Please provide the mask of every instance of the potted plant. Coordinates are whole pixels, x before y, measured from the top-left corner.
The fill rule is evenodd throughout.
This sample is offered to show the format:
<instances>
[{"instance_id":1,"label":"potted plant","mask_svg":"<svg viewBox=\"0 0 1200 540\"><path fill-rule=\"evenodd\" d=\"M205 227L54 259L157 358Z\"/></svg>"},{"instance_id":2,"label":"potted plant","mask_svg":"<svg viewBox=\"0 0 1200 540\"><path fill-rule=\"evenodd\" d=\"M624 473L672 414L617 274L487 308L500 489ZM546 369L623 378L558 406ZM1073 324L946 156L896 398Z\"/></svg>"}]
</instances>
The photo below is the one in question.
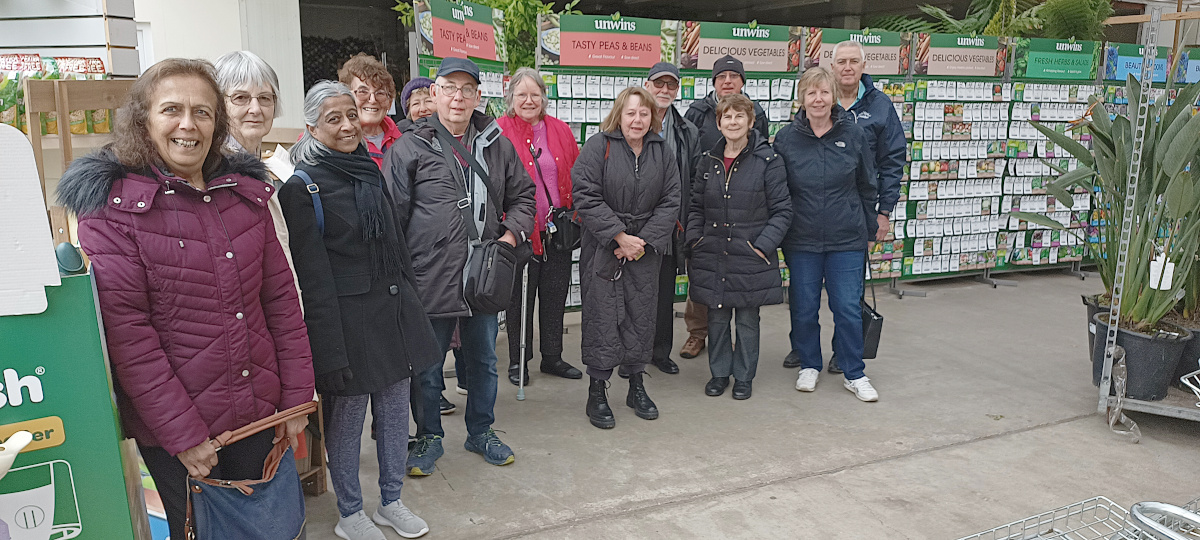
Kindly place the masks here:
<instances>
[{"instance_id":1,"label":"potted plant","mask_svg":"<svg viewBox=\"0 0 1200 540\"><path fill-rule=\"evenodd\" d=\"M1148 400L1163 399L1186 342L1193 336L1190 331L1162 320L1177 306L1192 275L1200 238L1200 115L1192 116L1192 106L1200 93L1200 83L1182 88L1171 106L1162 98L1150 106L1137 181L1137 197L1132 207L1126 207L1126 178L1133 153L1134 119L1121 114L1110 120L1097 96L1091 96L1091 114L1076 122L1071 129L1087 129L1093 135L1091 151L1071 137L1033 121L1035 128L1079 161L1080 167L1071 171L1058 170L1062 176L1047 187L1047 192L1069 208L1074 203L1069 191L1077 186L1097 186L1095 207L1106 212L1098 240L1089 243L1106 291L1099 300L1101 311L1089 320L1096 328L1092 354L1095 385L1099 382L1108 316L1103 307L1112 296L1122 223L1126 212L1132 213L1133 227L1130 233L1118 341L1126 350L1129 398ZM1044 215L1015 212L1011 216L1058 230L1075 233ZM1140 95L1140 84L1130 75L1126 90L1134 116Z\"/></svg>"}]
</instances>

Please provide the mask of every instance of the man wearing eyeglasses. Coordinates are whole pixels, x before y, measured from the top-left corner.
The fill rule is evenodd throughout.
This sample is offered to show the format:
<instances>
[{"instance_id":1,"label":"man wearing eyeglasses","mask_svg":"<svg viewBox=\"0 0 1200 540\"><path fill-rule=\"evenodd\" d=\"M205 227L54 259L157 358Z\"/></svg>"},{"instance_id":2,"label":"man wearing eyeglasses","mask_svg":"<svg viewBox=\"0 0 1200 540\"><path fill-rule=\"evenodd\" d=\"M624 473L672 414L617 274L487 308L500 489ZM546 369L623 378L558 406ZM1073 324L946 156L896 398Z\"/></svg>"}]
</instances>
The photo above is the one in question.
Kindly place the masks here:
<instances>
[{"instance_id":1,"label":"man wearing eyeglasses","mask_svg":"<svg viewBox=\"0 0 1200 540\"><path fill-rule=\"evenodd\" d=\"M746 79L743 63L732 55L725 55L714 62L713 75L714 90L704 98L693 102L684 116L697 127L699 134L699 154L711 149L724 138L718 127L716 109L718 101L725 96L742 92ZM708 333L707 318L707 307L693 302L689 299L686 306L685 320L689 336L680 350L680 356L684 358L695 358L704 348ZM765 111L755 101L754 106L755 120L752 128L758 131L764 140L769 139L768 123Z\"/></svg>"},{"instance_id":2,"label":"man wearing eyeglasses","mask_svg":"<svg viewBox=\"0 0 1200 540\"><path fill-rule=\"evenodd\" d=\"M347 61L338 71L339 82L348 86L354 94L363 133L363 138L367 145L369 155L381 169L385 152L401 137L401 133L392 119L386 115L391 108L396 90L394 79L382 62L367 54L360 53Z\"/></svg>"},{"instance_id":3,"label":"man wearing eyeglasses","mask_svg":"<svg viewBox=\"0 0 1200 540\"><path fill-rule=\"evenodd\" d=\"M656 115L661 116L663 130L660 134L665 140L669 149L675 154L680 173L682 189L679 218L672 243L675 256L663 257L658 288L657 319L654 345L651 362L664 373L675 374L679 372L679 366L669 357L673 346L675 283L676 276L687 271L683 251L683 224L687 224L687 213L690 203L692 173L700 154L699 135L696 126L679 114L673 104L678 95L680 83L680 73L677 67L670 63L660 61L651 68L644 86L655 98Z\"/></svg>"},{"instance_id":4,"label":"man wearing eyeglasses","mask_svg":"<svg viewBox=\"0 0 1200 540\"><path fill-rule=\"evenodd\" d=\"M384 175L397 207L396 215L410 246L417 288L442 350L448 352L455 327L459 326L467 395L465 419L468 435L464 448L482 455L489 464L506 465L516 460L512 450L499 439L492 428L497 388L495 345L498 331L497 315L473 312L464 298L464 278L469 252L469 215L480 240L497 240L514 247L528 241L528 234L534 230L535 187L513 146L493 118L475 110L480 103L478 66L467 59L445 58L440 65L437 78L431 88L436 114L418 121L384 156ZM443 454L441 417L438 404L444 387L441 364L416 376L419 395L416 438L408 457L409 476L431 475L436 461ZM473 160L455 150L456 139Z\"/></svg>"}]
</instances>

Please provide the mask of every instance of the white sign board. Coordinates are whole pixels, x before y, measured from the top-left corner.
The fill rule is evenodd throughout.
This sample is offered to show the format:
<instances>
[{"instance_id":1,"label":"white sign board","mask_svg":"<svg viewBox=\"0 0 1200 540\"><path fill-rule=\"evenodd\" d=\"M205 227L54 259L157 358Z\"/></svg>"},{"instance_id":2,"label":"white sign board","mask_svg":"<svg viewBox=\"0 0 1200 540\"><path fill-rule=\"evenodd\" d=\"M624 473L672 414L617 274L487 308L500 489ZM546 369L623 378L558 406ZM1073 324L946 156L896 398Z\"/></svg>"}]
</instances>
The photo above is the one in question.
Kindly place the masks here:
<instances>
[{"instance_id":1,"label":"white sign board","mask_svg":"<svg viewBox=\"0 0 1200 540\"><path fill-rule=\"evenodd\" d=\"M4 166L0 168L0 316L43 313L48 306L44 287L61 285L38 173L32 149L25 135L11 126L0 124L0 161Z\"/></svg>"}]
</instances>

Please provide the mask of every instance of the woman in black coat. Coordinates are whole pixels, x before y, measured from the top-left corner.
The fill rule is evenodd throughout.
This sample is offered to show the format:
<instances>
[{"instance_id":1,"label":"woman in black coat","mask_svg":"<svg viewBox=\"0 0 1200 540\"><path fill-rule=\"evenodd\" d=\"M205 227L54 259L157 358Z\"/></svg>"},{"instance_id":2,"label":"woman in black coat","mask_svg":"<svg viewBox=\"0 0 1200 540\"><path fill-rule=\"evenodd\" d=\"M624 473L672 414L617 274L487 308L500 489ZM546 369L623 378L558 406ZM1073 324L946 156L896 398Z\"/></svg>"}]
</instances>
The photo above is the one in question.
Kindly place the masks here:
<instances>
[{"instance_id":1,"label":"woman in black coat","mask_svg":"<svg viewBox=\"0 0 1200 540\"><path fill-rule=\"evenodd\" d=\"M297 172L278 193L291 236L291 249L302 294L318 389L324 401L325 443L340 516L334 532L344 538L383 538L375 523L390 526L409 539L426 533L429 527L400 502L407 451L410 377L442 360L430 323L415 289L409 251L392 212L393 205L380 172L365 149L352 92L339 82L323 81L315 84L306 97L304 110L307 129L291 153ZM363 511L359 474L360 441L368 402L375 420L381 494L381 505L370 519Z\"/></svg>"},{"instance_id":2,"label":"woman in black coat","mask_svg":"<svg viewBox=\"0 0 1200 540\"><path fill-rule=\"evenodd\" d=\"M785 299L776 251L791 223L792 211L784 164L763 136L751 129L755 118L753 101L741 94L731 94L717 104L718 127L725 137L702 156L697 167L687 228L687 237L692 249L688 272L691 297L697 302L708 306L710 380L704 389L708 396L719 396L725 391L731 375L735 378L733 399L749 399L759 356L759 306L782 303ZM730 324L736 317L737 345L733 347Z\"/></svg>"},{"instance_id":3,"label":"woman in black coat","mask_svg":"<svg viewBox=\"0 0 1200 540\"><path fill-rule=\"evenodd\" d=\"M605 429L615 427L615 418L607 403L606 386L613 369L626 364L631 372L626 403L642 419L656 419L659 411L644 389L643 372L651 359L655 330L656 302L661 257L671 253L672 233L677 221L680 202L680 179L675 158L659 135L661 119L654 117L654 98L643 88L627 88L618 95L612 110L601 126L601 132L587 140L572 170L573 197L583 230L580 266L582 297L582 359L591 380L586 411L592 425Z\"/></svg>"}]
</instances>

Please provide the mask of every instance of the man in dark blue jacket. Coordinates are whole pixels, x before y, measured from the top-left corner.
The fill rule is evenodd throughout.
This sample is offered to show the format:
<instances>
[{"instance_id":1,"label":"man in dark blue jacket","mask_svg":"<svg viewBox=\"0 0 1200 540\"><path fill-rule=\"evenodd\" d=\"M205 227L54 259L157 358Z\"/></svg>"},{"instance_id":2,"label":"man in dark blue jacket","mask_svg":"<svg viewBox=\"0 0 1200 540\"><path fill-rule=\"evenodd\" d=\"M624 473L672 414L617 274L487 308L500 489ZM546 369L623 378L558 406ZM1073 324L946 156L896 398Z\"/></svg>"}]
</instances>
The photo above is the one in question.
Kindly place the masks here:
<instances>
[{"instance_id":1,"label":"man in dark blue jacket","mask_svg":"<svg viewBox=\"0 0 1200 540\"><path fill-rule=\"evenodd\" d=\"M838 81L837 98L840 105L854 115L855 122L865 130L869 153L874 157L878 198L878 230L873 239L882 242L888 233L890 216L899 198L905 160L906 141L902 124L889 97L874 87L871 77L863 73L866 64L865 51L860 43L853 41L843 41L835 46L833 53L833 62L830 68ZM794 355L788 355L784 362L784 367L793 368L800 366L800 359ZM828 368L831 373L840 373L836 361L832 359Z\"/></svg>"}]
</instances>

